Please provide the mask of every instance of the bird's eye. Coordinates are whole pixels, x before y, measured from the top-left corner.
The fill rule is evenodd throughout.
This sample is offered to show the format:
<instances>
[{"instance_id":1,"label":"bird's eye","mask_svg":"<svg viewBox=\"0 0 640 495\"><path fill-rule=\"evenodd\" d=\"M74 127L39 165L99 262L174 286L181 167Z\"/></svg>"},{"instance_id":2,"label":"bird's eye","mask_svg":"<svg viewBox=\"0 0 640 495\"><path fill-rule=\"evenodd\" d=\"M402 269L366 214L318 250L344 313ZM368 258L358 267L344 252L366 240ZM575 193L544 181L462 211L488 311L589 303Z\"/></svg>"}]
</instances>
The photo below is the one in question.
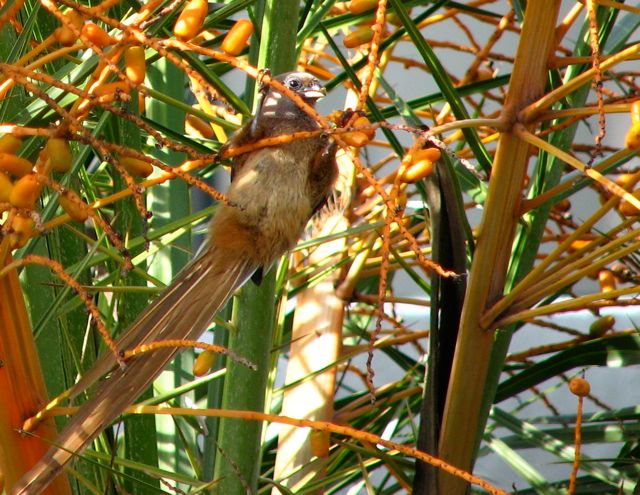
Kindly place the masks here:
<instances>
[{"instance_id":1,"label":"bird's eye","mask_svg":"<svg viewBox=\"0 0 640 495\"><path fill-rule=\"evenodd\" d=\"M296 90L301 88L302 84L301 80L297 78L293 78L289 80L288 80L287 84L292 90Z\"/></svg>"}]
</instances>

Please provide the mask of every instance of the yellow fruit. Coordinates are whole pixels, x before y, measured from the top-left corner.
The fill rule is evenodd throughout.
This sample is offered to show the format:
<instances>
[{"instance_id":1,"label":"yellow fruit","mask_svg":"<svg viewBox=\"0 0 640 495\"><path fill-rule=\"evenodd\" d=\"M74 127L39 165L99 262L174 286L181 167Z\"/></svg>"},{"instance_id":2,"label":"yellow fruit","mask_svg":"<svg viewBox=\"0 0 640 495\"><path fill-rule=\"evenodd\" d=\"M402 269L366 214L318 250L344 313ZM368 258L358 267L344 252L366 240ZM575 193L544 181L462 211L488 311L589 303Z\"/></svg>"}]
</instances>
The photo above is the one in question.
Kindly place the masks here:
<instances>
[{"instance_id":1,"label":"yellow fruit","mask_svg":"<svg viewBox=\"0 0 640 495\"><path fill-rule=\"evenodd\" d=\"M575 252L580 250L584 248L590 244L592 240L582 239L577 239L573 241L572 241L569 247L570 252Z\"/></svg>"},{"instance_id":2,"label":"yellow fruit","mask_svg":"<svg viewBox=\"0 0 640 495\"><path fill-rule=\"evenodd\" d=\"M616 321L615 317L611 315L607 315L597 319L590 325L589 330L589 335L592 337L600 337L614 327Z\"/></svg>"},{"instance_id":3,"label":"yellow fruit","mask_svg":"<svg viewBox=\"0 0 640 495\"><path fill-rule=\"evenodd\" d=\"M348 5L348 11L354 14L359 14L376 8L378 4L378 0L351 0Z\"/></svg>"},{"instance_id":4,"label":"yellow fruit","mask_svg":"<svg viewBox=\"0 0 640 495\"><path fill-rule=\"evenodd\" d=\"M305 68L306 71L311 74L322 80L329 80L333 78L334 74L328 69L318 62L314 60L314 63L310 65L306 65Z\"/></svg>"},{"instance_id":5,"label":"yellow fruit","mask_svg":"<svg viewBox=\"0 0 640 495\"><path fill-rule=\"evenodd\" d=\"M48 167L57 172L61 173L65 173L70 170L72 161L72 155L69 143L66 139L56 138L50 138L45 145L45 150L48 162Z\"/></svg>"},{"instance_id":6,"label":"yellow fruit","mask_svg":"<svg viewBox=\"0 0 640 495\"><path fill-rule=\"evenodd\" d=\"M146 70L145 49L140 46L133 46L126 49L125 54L125 74L130 80L136 84L141 84L145 82Z\"/></svg>"},{"instance_id":7,"label":"yellow fruit","mask_svg":"<svg viewBox=\"0 0 640 495\"><path fill-rule=\"evenodd\" d=\"M0 203L8 203L9 201L10 194L13 188L13 184L9 177L4 173L0 172Z\"/></svg>"},{"instance_id":8,"label":"yellow fruit","mask_svg":"<svg viewBox=\"0 0 640 495\"><path fill-rule=\"evenodd\" d=\"M135 158L131 157L122 157L119 162L124 167L127 172L133 176L138 177L148 177L153 171L153 166L149 162Z\"/></svg>"},{"instance_id":9,"label":"yellow fruit","mask_svg":"<svg viewBox=\"0 0 640 495\"><path fill-rule=\"evenodd\" d=\"M16 181L9 195L9 202L15 207L20 208L33 209L40 195L42 189L42 185L36 173L31 173L22 177Z\"/></svg>"},{"instance_id":10,"label":"yellow fruit","mask_svg":"<svg viewBox=\"0 0 640 495\"><path fill-rule=\"evenodd\" d=\"M33 164L28 160L9 153L0 153L0 171L7 172L17 177L21 177L31 172L33 168Z\"/></svg>"},{"instance_id":11,"label":"yellow fruit","mask_svg":"<svg viewBox=\"0 0 640 495\"><path fill-rule=\"evenodd\" d=\"M365 132L357 131L350 131L352 132L347 132L340 135L341 139L350 146L357 147L362 147L369 143L370 139Z\"/></svg>"},{"instance_id":12,"label":"yellow fruit","mask_svg":"<svg viewBox=\"0 0 640 495\"><path fill-rule=\"evenodd\" d=\"M235 56L239 55L245 47L253 31L253 25L251 21L247 19L241 19L236 22L226 35L221 45L221 49L228 54Z\"/></svg>"},{"instance_id":13,"label":"yellow fruit","mask_svg":"<svg viewBox=\"0 0 640 495\"><path fill-rule=\"evenodd\" d=\"M413 154L410 165L405 169L400 178L401 182L411 183L415 183L427 177L432 173L434 167L434 163L441 158L441 151L437 148L425 148L417 151Z\"/></svg>"},{"instance_id":14,"label":"yellow fruit","mask_svg":"<svg viewBox=\"0 0 640 495\"><path fill-rule=\"evenodd\" d=\"M588 381L582 378L577 377L570 380L569 384L569 388L572 393L577 396L582 397L587 396L590 392L590 385Z\"/></svg>"},{"instance_id":15,"label":"yellow fruit","mask_svg":"<svg viewBox=\"0 0 640 495\"><path fill-rule=\"evenodd\" d=\"M636 206L629 202L624 200L618 204L617 208L620 213L625 216L635 216L640 215L640 210ZM640 200L640 189L632 192L632 196Z\"/></svg>"},{"instance_id":16,"label":"yellow fruit","mask_svg":"<svg viewBox=\"0 0 640 495\"><path fill-rule=\"evenodd\" d=\"M68 215L74 220L79 222L83 222L89 217L87 205L80 199L78 195L71 191L67 191L59 196L59 204Z\"/></svg>"},{"instance_id":17,"label":"yellow fruit","mask_svg":"<svg viewBox=\"0 0 640 495\"><path fill-rule=\"evenodd\" d=\"M372 124L366 116L360 116L354 121L353 126L356 127L364 127L369 126ZM375 131L374 127L369 129L362 129L359 131L366 134L369 139L373 139L375 135Z\"/></svg>"},{"instance_id":18,"label":"yellow fruit","mask_svg":"<svg viewBox=\"0 0 640 495\"><path fill-rule=\"evenodd\" d=\"M11 226L12 230L10 234L10 243L11 249L15 249L23 247L34 233L35 222L29 216L16 215L13 219Z\"/></svg>"},{"instance_id":19,"label":"yellow fruit","mask_svg":"<svg viewBox=\"0 0 640 495\"><path fill-rule=\"evenodd\" d=\"M369 26L364 26L359 28L345 36L343 43L345 47L350 48L354 48L364 44L369 43L372 39L374 34L372 30Z\"/></svg>"},{"instance_id":20,"label":"yellow fruit","mask_svg":"<svg viewBox=\"0 0 640 495\"><path fill-rule=\"evenodd\" d=\"M617 285L614 273L610 270L607 269L598 271L598 279L600 284L600 288L602 293L607 293L615 290Z\"/></svg>"},{"instance_id":21,"label":"yellow fruit","mask_svg":"<svg viewBox=\"0 0 640 495\"><path fill-rule=\"evenodd\" d=\"M116 42L106 31L96 24L92 22L89 22L82 27L82 34L93 44L100 48L104 48L105 47L113 44Z\"/></svg>"},{"instance_id":22,"label":"yellow fruit","mask_svg":"<svg viewBox=\"0 0 640 495\"><path fill-rule=\"evenodd\" d=\"M330 448L330 437L329 432L314 430L312 430L310 434L309 439L311 450L312 455L318 457L324 457L328 456Z\"/></svg>"},{"instance_id":23,"label":"yellow fruit","mask_svg":"<svg viewBox=\"0 0 640 495\"><path fill-rule=\"evenodd\" d=\"M194 363L193 368L193 376L199 377L204 375L209 372L215 361L216 354L214 352L205 350L198 355Z\"/></svg>"},{"instance_id":24,"label":"yellow fruit","mask_svg":"<svg viewBox=\"0 0 640 495\"><path fill-rule=\"evenodd\" d=\"M415 183L425 178L430 175L433 171L434 165L432 161L425 159L412 164L405 169L400 178L400 181L407 183Z\"/></svg>"},{"instance_id":25,"label":"yellow fruit","mask_svg":"<svg viewBox=\"0 0 640 495\"><path fill-rule=\"evenodd\" d=\"M441 151L437 148L428 148L419 150L415 152L412 158L412 162L416 163L423 160L428 160L434 162L438 161L441 157Z\"/></svg>"},{"instance_id":26,"label":"yellow fruit","mask_svg":"<svg viewBox=\"0 0 640 495\"><path fill-rule=\"evenodd\" d=\"M187 114L185 121L185 129L189 134L193 134L198 135L206 139L212 139L216 136L211 125L202 119L196 116L191 114Z\"/></svg>"},{"instance_id":27,"label":"yellow fruit","mask_svg":"<svg viewBox=\"0 0 640 495\"><path fill-rule=\"evenodd\" d=\"M15 154L19 149L23 141L18 137L14 136L10 134L4 134L0 139L0 152L4 153Z\"/></svg>"},{"instance_id":28,"label":"yellow fruit","mask_svg":"<svg viewBox=\"0 0 640 495\"><path fill-rule=\"evenodd\" d=\"M628 149L632 150L636 150L640 149L640 122L634 122L625 137L625 145Z\"/></svg>"},{"instance_id":29,"label":"yellow fruit","mask_svg":"<svg viewBox=\"0 0 640 495\"><path fill-rule=\"evenodd\" d=\"M94 93L100 102L107 103L117 99L121 100L128 99L130 89L128 84L123 81L118 81L116 82L106 83L94 88Z\"/></svg>"},{"instance_id":30,"label":"yellow fruit","mask_svg":"<svg viewBox=\"0 0 640 495\"><path fill-rule=\"evenodd\" d=\"M185 5L181 13L174 26L174 32L175 36L184 41L186 41L198 35L201 30L208 11L208 2L205 0L189 0Z\"/></svg>"},{"instance_id":31,"label":"yellow fruit","mask_svg":"<svg viewBox=\"0 0 640 495\"><path fill-rule=\"evenodd\" d=\"M556 203L553 207L555 211L563 213L569 211L571 208L571 201L565 198Z\"/></svg>"},{"instance_id":32,"label":"yellow fruit","mask_svg":"<svg viewBox=\"0 0 640 495\"><path fill-rule=\"evenodd\" d=\"M62 46L70 46L76 43L78 36L67 24L64 24L54 31L54 37ZM78 32L82 30L83 26L83 18L79 13L73 10L69 10L64 13L65 20L75 27Z\"/></svg>"}]
</instances>

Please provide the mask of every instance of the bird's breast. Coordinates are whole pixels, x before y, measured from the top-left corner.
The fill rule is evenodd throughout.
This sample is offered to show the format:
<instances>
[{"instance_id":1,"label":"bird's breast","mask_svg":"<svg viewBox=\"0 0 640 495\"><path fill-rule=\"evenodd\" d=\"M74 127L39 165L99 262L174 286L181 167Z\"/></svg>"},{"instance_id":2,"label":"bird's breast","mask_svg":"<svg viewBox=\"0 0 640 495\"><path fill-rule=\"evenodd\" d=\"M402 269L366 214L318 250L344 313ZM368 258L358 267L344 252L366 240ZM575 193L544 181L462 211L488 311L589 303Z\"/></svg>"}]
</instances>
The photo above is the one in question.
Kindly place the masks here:
<instances>
[{"instance_id":1,"label":"bird's breast","mask_svg":"<svg viewBox=\"0 0 640 495\"><path fill-rule=\"evenodd\" d=\"M245 161L235 177L227 194L232 205L221 207L213 223L235 224L236 237L246 235L246 243L254 243L256 257L264 264L270 263L293 246L301 236L305 226L313 212L314 206L308 192L307 186L310 166L314 156L321 150L317 140L306 140L292 143L288 145L254 151ZM212 230L212 238L217 233Z\"/></svg>"}]
</instances>

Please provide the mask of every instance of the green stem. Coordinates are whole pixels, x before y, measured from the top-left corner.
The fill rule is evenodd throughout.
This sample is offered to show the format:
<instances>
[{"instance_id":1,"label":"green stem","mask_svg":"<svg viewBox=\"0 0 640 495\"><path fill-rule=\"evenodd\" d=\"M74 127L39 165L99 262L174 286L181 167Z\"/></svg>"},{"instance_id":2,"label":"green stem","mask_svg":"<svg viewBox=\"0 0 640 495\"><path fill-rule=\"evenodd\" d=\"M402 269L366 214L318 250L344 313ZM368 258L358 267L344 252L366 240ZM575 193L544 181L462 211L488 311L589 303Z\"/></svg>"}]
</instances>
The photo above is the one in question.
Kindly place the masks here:
<instances>
[{"instance_id":1,"label":"green stem","mask_svg":"<svg viewBox=\"0 0 640 495\"><path fill-rule=\"evenodd\" d=\"M253 371L228 359L223 402L223 409L264 411L266 390L270 372L270 359L276 316L275 285L275 269L266 274L259 287L249 281L239 296L235 313L236 330L230 337L229 348L257 365L257 371ZM218 446L220 454L216 460L215 478L218 482L214 493L228 495L255 493L258 481L262 438L262 423L225 419L220 422L220 430ZM256 8L264 13L260 39L261 43L258 58L260 67L269 68L274 75L294 69L299 2L295 0L264 0Z\"/></svg>"}]
</instances>

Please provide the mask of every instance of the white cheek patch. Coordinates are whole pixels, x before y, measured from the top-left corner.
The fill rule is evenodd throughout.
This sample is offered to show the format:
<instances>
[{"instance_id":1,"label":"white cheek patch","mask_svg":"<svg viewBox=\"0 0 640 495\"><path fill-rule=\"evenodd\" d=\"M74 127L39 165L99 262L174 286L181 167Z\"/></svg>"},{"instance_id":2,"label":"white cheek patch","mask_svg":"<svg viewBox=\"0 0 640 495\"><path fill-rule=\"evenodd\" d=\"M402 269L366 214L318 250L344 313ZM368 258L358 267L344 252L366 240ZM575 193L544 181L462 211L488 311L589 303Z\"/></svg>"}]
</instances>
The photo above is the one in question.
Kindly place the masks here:
<instances>
[{"instance_id":1,"label":"white cheek patch","mask_svg":"<svg viewBox=\"0 0 640 495\"><path fill-rule=\"evenodd\" d=\"M281 93L274 92L270 92L268 97L266 97L261 109L263 115L267 117L274 117L276 113L279 101L282 97Z\"/></svg>"}]
</instances>

